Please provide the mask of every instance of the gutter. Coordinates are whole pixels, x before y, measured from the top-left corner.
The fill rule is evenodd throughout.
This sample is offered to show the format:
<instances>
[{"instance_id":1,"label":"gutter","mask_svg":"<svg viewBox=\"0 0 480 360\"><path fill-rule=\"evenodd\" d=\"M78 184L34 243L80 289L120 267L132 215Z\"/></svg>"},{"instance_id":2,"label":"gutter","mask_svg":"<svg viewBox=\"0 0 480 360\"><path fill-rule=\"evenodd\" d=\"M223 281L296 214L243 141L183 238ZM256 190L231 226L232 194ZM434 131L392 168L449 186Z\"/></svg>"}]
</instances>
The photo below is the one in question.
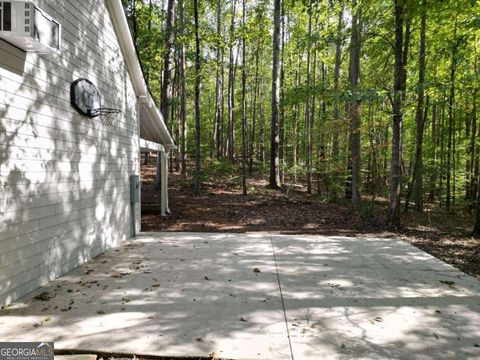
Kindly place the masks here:
<instances>
[{"instance_id":1,"label":"gutter","mask_svg":"<svg viewBox=\"0 0 480 360\"><path fill-rule=\"evenodd\" d=\"M104 0L110 13L119 42L119 44L126 62L127 68L131 78L135 93L138 99L140 106L148 108L150 113L154 116L155 120L152 125L157 129L158 127L165 146L169 148L175 148L175 143L169 131L164 122L163 116L157 107L151 95L145 80L136 49L132 37L121 0Z\"/></svg>"}]
</instances>

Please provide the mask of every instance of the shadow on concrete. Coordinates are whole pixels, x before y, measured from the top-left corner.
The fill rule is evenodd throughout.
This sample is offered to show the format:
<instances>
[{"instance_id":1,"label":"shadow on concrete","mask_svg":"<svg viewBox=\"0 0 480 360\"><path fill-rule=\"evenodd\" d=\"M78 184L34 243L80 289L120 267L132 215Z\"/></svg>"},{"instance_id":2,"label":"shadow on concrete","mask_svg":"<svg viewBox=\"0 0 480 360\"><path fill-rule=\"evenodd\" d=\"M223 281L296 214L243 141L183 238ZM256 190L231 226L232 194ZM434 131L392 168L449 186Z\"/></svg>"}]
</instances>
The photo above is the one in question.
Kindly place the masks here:
<instances>
[{"instance_id":1,"label":"shadow on concrete","mask_svg":"<svg viewBox=\"0 0 480 360\"><path fill-rule=\"evenodd\" d=\"M451 358L474 359L480 355L480 284L474 279L407 244L393 239L369 239L336 237L251 234L223 234L151 233L131 241L116 250L110 251L2 311L0 337L5 340L36 338L55 340L58 348L91 349L166 356L208 356L213 353L225 358L290 359L286 315L294 357L303 359L336 358L442 359ZM41 302L42 295L51 299ZM280 293L278 277L282 288Z\"/></svg>"}]
</instances>

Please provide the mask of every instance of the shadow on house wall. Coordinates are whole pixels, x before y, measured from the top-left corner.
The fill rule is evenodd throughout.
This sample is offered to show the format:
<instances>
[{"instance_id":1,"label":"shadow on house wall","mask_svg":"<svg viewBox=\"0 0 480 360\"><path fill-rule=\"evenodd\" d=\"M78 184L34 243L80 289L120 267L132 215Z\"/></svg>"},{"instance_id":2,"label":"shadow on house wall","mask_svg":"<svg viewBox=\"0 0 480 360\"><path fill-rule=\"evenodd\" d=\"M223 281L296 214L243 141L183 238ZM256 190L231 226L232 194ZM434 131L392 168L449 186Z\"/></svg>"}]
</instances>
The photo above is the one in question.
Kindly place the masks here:
<instances>
[{"instance_id":1,"label":"shadow on house wall","mask_svg":"<svg viewBox=\"0 0 480 360\"><path fill-rule=\"evenodd\" d=\"M97 255L107 248L130 236L129 175L138 169L136 100L104 1L89 0L80 2L44 0L37 1L37 5L62 24L62 52L46 55L28 54L2 41L0 45L0 294L0 303L7 303ZM122 115L107 127L100 118L88 119L77 113L70 105L70 84L81 76L94 82L102 95L104 106L122 109Z\"/></svg>"}]
</instances>

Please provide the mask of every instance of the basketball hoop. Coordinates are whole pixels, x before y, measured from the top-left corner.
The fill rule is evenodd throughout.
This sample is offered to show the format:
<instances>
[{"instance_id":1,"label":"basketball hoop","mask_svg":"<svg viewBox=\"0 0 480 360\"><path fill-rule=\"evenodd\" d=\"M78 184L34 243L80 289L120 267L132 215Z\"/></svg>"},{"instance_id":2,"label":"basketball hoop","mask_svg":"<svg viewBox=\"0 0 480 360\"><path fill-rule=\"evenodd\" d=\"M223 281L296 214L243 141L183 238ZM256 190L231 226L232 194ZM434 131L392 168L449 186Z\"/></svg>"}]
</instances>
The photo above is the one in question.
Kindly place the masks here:
<instances>
[{"instance_id":1,"label":"basketball hoop","mask_svg":"<svg viewBox=\"0 0 480 360\"><path fill-rule=\"evenodd\" d=\"M81 114L90 118L94 118L99 116L103 116L109 119L108 121L101 121L106 125L111 125L113 121L114 115L121 114L121 110L112 108L102 107L102 103L100 93L92 82L87 79L78 79L71 84L71 105Z\"/></svg>"},{"instance_id":2,"label":"basketball hoop","mask_svg":"<svg viewBox=\"0 0 480 360\"><path fill-rule=\"evenodd\" d=\"M119 110L116 111L103 113L104 114L100 114L102 121L101 119L102 124L109 127L112 126L113 122L117 119L121 113L121 111L117 111Z\"/></svg>"}]
</instances>

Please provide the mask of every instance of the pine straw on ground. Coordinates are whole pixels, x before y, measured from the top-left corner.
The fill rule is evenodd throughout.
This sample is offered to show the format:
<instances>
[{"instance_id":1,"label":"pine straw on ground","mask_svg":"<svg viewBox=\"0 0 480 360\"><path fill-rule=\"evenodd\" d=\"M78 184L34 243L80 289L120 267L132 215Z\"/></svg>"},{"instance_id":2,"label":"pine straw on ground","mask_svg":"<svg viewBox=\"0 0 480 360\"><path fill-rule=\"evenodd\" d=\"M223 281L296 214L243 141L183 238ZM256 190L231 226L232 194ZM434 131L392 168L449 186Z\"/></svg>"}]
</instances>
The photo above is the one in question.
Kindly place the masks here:
<instances>
[{"instance_id":1,"label":"pine straw on ground","mask_svg":"<svg viewBox=\"0 0 480 360\"><path fill-rule=\"evenodd\" d=\"M154 189L155 166L142 166L142 231L228 232L261 232L268 231L289 234L312 234L354 236L389 237L396 236L416 246L438 258L480 279L480 240L470 237L474 219L472 215L464 213L449 214L437 209L429 209L421 214L411 211L402 215L402 227L398 229L388 228L385 223L386 202L365 200L358 214L353 213L348 203L341 199L334 201L326 201L317 195L308 195L301 186L286 187L280 191L267 190L265 179L252 179L248 181L249 195L242 195L238 177L227 178L218 176L202 184L201 196L193 197L191 186L181 180L180 174L175 173L170 175L170 207L173 213L165 218L160 215L160 193Z\"/></svg>"}]
</instances>

